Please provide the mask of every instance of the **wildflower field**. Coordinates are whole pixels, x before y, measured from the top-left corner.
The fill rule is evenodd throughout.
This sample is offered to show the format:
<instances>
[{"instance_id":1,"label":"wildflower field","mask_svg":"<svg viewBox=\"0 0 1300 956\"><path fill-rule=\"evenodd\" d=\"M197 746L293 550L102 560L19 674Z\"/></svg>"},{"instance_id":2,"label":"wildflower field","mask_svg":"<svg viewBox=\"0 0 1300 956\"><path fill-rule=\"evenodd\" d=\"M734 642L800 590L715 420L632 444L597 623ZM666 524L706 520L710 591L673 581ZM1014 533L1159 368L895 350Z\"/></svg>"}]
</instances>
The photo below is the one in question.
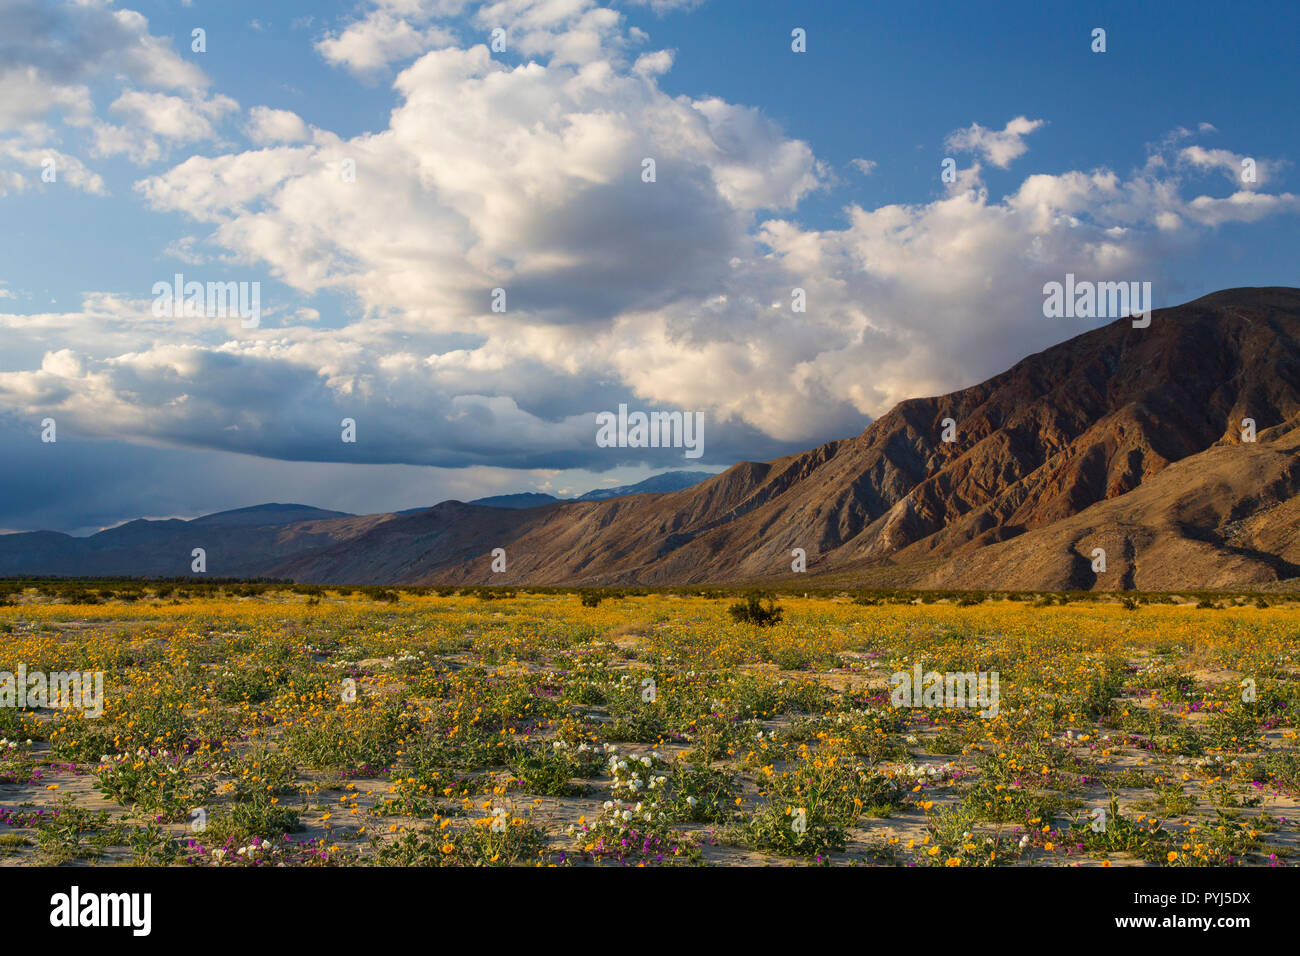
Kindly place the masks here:
<instances>
[{"instance_id":1,"label":"wildflower field","mask_svg":"<svg viewBox=\"0 0 1300 956\"><path fill-rule=\"evenodd\" d=\"M750 624L729 613L735 597L662 593L588 594L148 586L87 605L32 589L14 589L0 612L0 670L103 672L103 714L0 706L0 866L77 863L213 866L518 865L1281 866L1300 859L1300 606L1295 601L1081 600L868 598L781 595L776 620ZM891 674L924 670L997 673L1001 700L995 717L956 707L896 706L891 700Z\"/></svg>"}]
</instances>

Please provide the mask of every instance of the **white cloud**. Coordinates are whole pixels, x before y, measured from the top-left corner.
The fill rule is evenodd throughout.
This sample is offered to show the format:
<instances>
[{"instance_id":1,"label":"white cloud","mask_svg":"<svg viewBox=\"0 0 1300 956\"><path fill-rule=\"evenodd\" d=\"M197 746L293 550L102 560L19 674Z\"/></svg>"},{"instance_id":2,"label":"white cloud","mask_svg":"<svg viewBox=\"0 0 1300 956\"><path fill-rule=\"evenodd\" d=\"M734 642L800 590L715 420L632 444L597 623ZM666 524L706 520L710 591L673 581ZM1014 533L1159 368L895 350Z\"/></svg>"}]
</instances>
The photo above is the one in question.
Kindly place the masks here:
<instances>
[{"instance_id":1,"label":"white cloud","mask_svg":"<svg viewBox=\"0 0 1300 956\"><path fill-rule=\"evenodd\" d=\"M286 110L274 109L263 106L255 106L249 112L249 121L245 129L246 134L254 142L260 145L303 142L309 138L309 128L296 113Z\"/></svg>"},{"instance_id":2,"label":"white cloud","mask_svg":"<svg viewBox=\"0 0 1300 956\"><path fill-rule=\"evenodd\" d=\"M1253 190L1261 187L1272 180L1280 171L1284 164L1270 160L1252 158L1224 149L1206 149L1198 145L1192 145L1181 150L1176 157L1180 163L1204 171L1219 171L1233 183L1246 190ZM1243 179L1244 170L1253 163L1254 179Z\"/></svg>"},{"instance_id":3,"label":"white cloud","mask_svg":"<svg viewBox=\"0 0 1300 956\"><path fill-rule=\"evenodd\" d=\"M843 227L813 230L797 221L798 204L830 179L812 150L753 108L712 97L672 96L659 86L671 56L637 50L643 39L589 0L508 0L475 9L473 46L423 51L393 81L397 100L386 127L349 138L303 124L295 114L262 108L250 112L248 133L261 148L189 159L135 184L150 209L185 216L199 227L171 248L203 282L265 277L263 327L244 331L237 320L175 320L152 317L147 300L97 294L76 312L0 317L13 371L0 374L0 406L58 413L78 430L101 437L208 447L297 460L365 460L446 466L579 467L613 463L594 447L594 414L623 400L706 412L711 456L754 455L777 442L797 447L854 429L903 398L967 385L1080 330L1042 318L1042 283L1066 274L1157 280L1168 248L1185 248L1217 224L1297 210L1295 196L1241 191L1224 198L1186 194L1185 176L1199 165L1178 158L1184 136L1166 139L1146 166L1127 175L1106 168L1026 175L1007 196L990 196L976 161L934 202L845 208ZM1019 117L998 133L975 125L954 135L983 160L1003 166L1025 151L1022 137L1043 123ZM390 0L371 11L429 28L440 13L420 0ZM137 116L135 126L155 136L203 132L179 112L174 122ZM482 42L489 23L507 25L515 57L494 57ZM354 416L367 439L354 449L337 442L337 422ZM491 311L491 289L506 289L507 312ZM789 308L795 287L807 292L807 313ZM655 181L643 180L644 160L654 159Z\"/></svg>"},{"instance_id":4,"label":"white cloud","mask_svg":"<svg viewBox=\"0 0 1300 956\"><path fill-rule=\"evenodd\" d=\"M83 192L104 196L107 191L102 177L90 170L75 157L50 148L25 148L15 141L0 140L0 163L8 159L8 177L2 174L6 171L0 165L0 197L10 191L19 192L29 188L49 188L58 183L65 183ZM47 183L45 178L47 171L54 177L54 183Z\"/></svg>"},{"instance_id":5,"label":"white cloud","mask_svg":"<svg viewBox=\"0 0 1300 956\"><path fill-rule=\"evenodd\" d=\"M227 115L239 111L238 103L224 94L208 97L196 91L184 96L127 89L110 105L110 112L126 120L125 125L96 124L95 152L99 155L125 154L138 163L155 161L165 155L166 150L160 140L170 144L182 144L214 139L218 136L215 126Z\"/></svg>"},{"instance_id":6,"label":"white cloud","mask_svg":"<svg viewBox=\"0 0 1300 956\"><path fill-rule=\"evenodd\" d=\"M60 85L52 82L35 65L18 65L0 71L0 132L9 131L25 132L33 137L46 133L45 120L50 113L57 112L72 125L85 125L92 115L93 105L88 87L78 83Z\"/></svg>"},{"instance_id":7,"label":"white cloud","mask_svg":"<svg viewBox=\"0 0 1300 956\"><path fill-rule=\"evenodd\" d=\"M371 76L385 69L392 62L406 59L433 48L451 45L455 37L447 30L437 27L420 28L412 25L409 21L383 10L370 12L363 20L352 23L339 33L328 33L317 42L316 48L327 61L335 65L342 66L361 76Z\"/></svg>"},{"instance_id":8,"label":"white cloud","mask_svg":"<svg viewBox=\"0 0 1300 956\"><path fill-rule=\"evenodd\" d=\"M994 131L974 122L969 128L953 132L946 140L946 146L950 149L961 152L975 152L984 157L987 161L1000 168L1007 169L1012 161L1025 153L1028 148L1022 138L1044 125L1044 120L1030 120L1022 115L1009 121L1002 131Z\"/></svg>"},{"instance_id":9,"label":"white cloud","mask_svg":"<svg viewBox=\"0 0 1300 956\"><path fill-rule=\"evenodd\" d=\"M63 378L80 379L85 373L85 364L77 354L70 349L65 349L52 352L47 352L42 360L41 371L56 377Z\"/></svg>"},{"instance_id":10,"label":"white cloud","mask_svg":"<svg viewBox=\"0 0 1300 956\"><path fill-rule=\"evenodd\" d=\"M1285 212L1300 212L1300 196L1288 193L1270 195L1252 191L1241 190L1225 198L1198 196L1188 204L1188 215L1205 225L1217 226L1227 222L1254 222L1269 216Z\"/></svg>"},{"instance_id":11,"label":"white cloud","mask_svg":"<svg viewBox=\"0 0 1300 956\"><path fill-rule=\"evenodd\" d=\"M547 324L577 324L697 289L705 293L712 281L699 254L729 257L756 209L789 207L818 183L819 169L807 144L787 139L757 112L715 99L696 102L668 97L651 81L609 65L506 67L480 47L429 52L396 79L402 98L386 131L344 142L322 134L313 145L210 158L198 157L139 185L152 206L218 224L218 241L270 268L299 289L346 288L373 314L400 310L424 327L463 328L468 316L487 311L487 290L508 284L520 315ZM658 182L642 183L643 159L655 159ZM356 163L357 182L346 182L340 173L345 159Z\"/></svg>"},{"instance_id":12,"label":"white cloud","mask_svg":"<svg viewBox=\"0 0 1300 956\"><path fill-rule=\"evenodd\" d=\"M664 74L670 71L673 64L674 54L668 50L662 50L640 55L634 63L633 71L644 76L656 76Z\"/></svg>"},{"instance_id":13,"label":"white cloud","mask_svg":"<svg viewBox=\"0 0 1300 956\"><path fill-rule=\"evenodd\" d=\"M103 192L102 180L76 157L63 138L84 139L91 155L124 153L140 163L158 159L165 153L153 137L178 132L177 142L198 139L192 132L235 106L232 99L204 95L209 80L200 68L174 51L171 40L151 33L147 19L135 10L114 8L107 0L7 0L0 8L0 137L5 137L3 154L17 160L24 149L61 155L70 183L89 192ZM127 123L117 127L96 119L92 90L122 91L114 104ZM0 164L0 188L22 189L28 184L20 169Z\"/></svg>"}]
</instances>

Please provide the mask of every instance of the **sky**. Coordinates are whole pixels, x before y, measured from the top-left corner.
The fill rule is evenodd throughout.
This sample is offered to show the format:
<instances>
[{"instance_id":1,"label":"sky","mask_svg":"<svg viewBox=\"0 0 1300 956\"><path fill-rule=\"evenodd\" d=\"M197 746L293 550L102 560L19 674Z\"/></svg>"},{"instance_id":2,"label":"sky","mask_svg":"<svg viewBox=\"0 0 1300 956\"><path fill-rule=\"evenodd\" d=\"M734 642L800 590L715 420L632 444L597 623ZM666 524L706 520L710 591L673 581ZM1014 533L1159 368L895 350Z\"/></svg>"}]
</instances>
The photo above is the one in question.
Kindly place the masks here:
<instances>
[{"instance_id":1,"label":"sky","mask_svg":"<svg viewBox=\"0 0 1300 956\"><path fill-rule=\"evenodd\" d=\"M900 400L967 387L1108 319L1045 318L1043 284L1065 278L1150 282L1156 308L1234 286L1297 285L1300 129L1295 122L1300 7L1256 2L1240 17L1207 3L863 3L858 0L386 0L259 3L240 0L0 0L0 530L87 533L136 517L185 517L278 500L365 514L528 490L568 496L673 469L718 470L856 434ZM598 416L623 406L648 413L678 411L703 420L702 452L598 443ZM178 273L184 282L239 283L259 297L256 322L203 305L193 315L158 303Z\"/></svg>"}]
</instances>

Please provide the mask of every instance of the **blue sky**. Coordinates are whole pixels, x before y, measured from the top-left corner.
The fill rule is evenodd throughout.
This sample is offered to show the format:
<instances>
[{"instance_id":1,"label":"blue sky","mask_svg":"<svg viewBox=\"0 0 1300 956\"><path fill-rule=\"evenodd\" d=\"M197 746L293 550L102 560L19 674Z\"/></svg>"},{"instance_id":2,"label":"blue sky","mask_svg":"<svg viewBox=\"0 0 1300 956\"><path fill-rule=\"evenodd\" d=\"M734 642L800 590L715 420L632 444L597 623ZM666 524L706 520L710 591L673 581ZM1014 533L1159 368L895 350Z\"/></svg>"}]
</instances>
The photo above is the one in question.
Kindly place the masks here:
<instances>
[{"instance_id":1,"label":"blue sky","mask_svg":"<svg viewBox=\"0 0 1300 956\"><path fill-rule=\"evenodd\" d=\"M1065 275L1151 281L1157 307L1236 285L1296 285L1298 8L1265 2L1236 17L1206 3L796 4L762 0L500 0L376 0L275 4L209 0L75 4L11 0L0 14L0 444L0 529L85 532L136 516L188 516L275 499L367 512L528 489L571 494L673 468L721 468L851 435L902 398L970 385L1088 326L1042 317L1042 283ZM679 449L598 448L593 416L619 404L705 413L704 459L684 460ZM226 318L153 316L152 288L178 271L200 281L260 282L263 312L256 330ZM790 289L807 289L808 313L791 314ZM340 442L342 417L358 420L358 442ZM487 306L495 286L511 296L504 315ZM484 47L496 26L507 30L504 52ZM39 441L47 416L59 423L57 443ZM339 163L358 162L357 182L341 182ZM806 30L807 52L791 51L791 29ZM956 160L957 182L940 181L943 158ZM60 176L43 183L40 162L52 156ZM645 156L659 164L655 183L640 178ZM191 51L192 29L206 30L206 52ZM1090 50L1096 27L1106 30L1106 52ZM1241 180L1242 159L1256 161L1257 180Z\"/></svg>"}]
</instances>

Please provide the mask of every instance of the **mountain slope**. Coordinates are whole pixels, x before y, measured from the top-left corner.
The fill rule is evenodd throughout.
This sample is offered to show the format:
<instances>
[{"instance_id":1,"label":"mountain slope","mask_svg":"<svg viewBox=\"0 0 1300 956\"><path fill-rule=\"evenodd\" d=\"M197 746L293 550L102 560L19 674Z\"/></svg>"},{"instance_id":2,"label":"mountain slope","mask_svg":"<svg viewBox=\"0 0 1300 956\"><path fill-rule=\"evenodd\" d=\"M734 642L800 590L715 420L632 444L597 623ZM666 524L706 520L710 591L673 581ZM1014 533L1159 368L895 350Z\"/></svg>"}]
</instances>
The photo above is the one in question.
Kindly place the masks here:
<instances>
[{"instance_id":1,"label":"mountain slope","mask_svg":"<svg viewBox=\"0 0 1300 956\"><path fill-rule=\"evenodd\" d=\"M221 522L133 522L81 541L51 534L0 536L0 573L168 573L186 573L190 546L209 546L209 574L266 574L323 583L662 584L791 580L791 550L806 550L809 583L984 587L1156 588L1263 585L1300 574L1300 557L1290 531L1298 515L1295 436L1300 422L1300 289L1232 289L1153 314L1150 328L1135 330L1127 319L1100 327L1027 358L986 382L942 396L904 401L856 436L765 463L746 462L684 489L599 500L558 501L518 510L454 502L398 515L334 516L252 526L227 517ZM1106 549L1107 573L1091 573L1092 548ZM507 550L507 571L491 572L493 548ZM1254 419L1258 441L1241 442L1243 418ZM948 419L955 424L955 441L942 440ZM265 517L286 518L285 505Z\"/></svg>"},{"instance_id":2,"label":"mountain slope","mask_svg":"<svg viewBox=\"0 0 1300 956\"><path fill-rule=\"evenodd\" d=\"M493 496L471 500L468 504L499 508L528 509L551 503L568 500L584 501L603 500L632 495L676 491L691 487L712 476L711 472L679 471L671 471L655 475L633 484L593 490L571 499L564 499L543 493L531 492Z\"/></svg>"},{"instance_id":3,"label":"mountain slope","mask_svg":"<svg viewBox=\"0 0 1300 956\"><path fill-rule=\"evenodd\" d=\"M233 527L237 526L254 527L293 524L311 520L322 520L335 518L356 517L345 513L296 504L286 504L270 503L206 515L192 520L189 524L194 527L215 526Z\"/></svg>"},{"instance_id":4,"label":"mountain slope","mask_svg":"<svg viewBox=\"0 0 1300 956\"><path fill-rule=\"evenodd\" d=\"M601 489L595 489L577 497L579 501L601 500L638 494L671 492L689 488L713 476L711 472L687 471L671 471L652 476L634 484Z\"/></svg>"},{"instance_id":5,"label":"mountain slope","mask_svg":"<svg viewBox=\"0 0 1300 956\"><path fill-rule=\"evenodd\" d=\"M950 558L925 581L931 586L970 587L991 579L1008 588L1034 589L1048 587L1159 590L1187 587L1189 581L1206 588L1259 584L1300 576L1300 542L1294 531L1300 524L1300 422L1276 428L1252 444L1225 442L1171 465L1129 494L1102 501L1074 515L1006 542L963 552ZM1097 547L1105 551L1106 572L1092 572L1092 554Z\"/></svg>"},{"instance_id":6,"label":"mountain slope","mask_svg":"<svg viewBox=\"0 0 1300 956\"><path fill-rule=\"evenodd\" d=\"M528 492L512 494L498 495L472 500L469 504L487 507L514 509L528 509L560 501L557 497L545 493Z\"/></svg>"},{"instance_id":7,"label":"mountain slope","mask_svg":"<svg viewBox=\"0 0 1300 956\"><path fill-rule=\"evenodd\" d=\"M171 577L191 574L194 548L204 549L208 575L219 577L263 577L269 568L299 553L315 550L340 540L350 540L391 519L393 515L349 516L281 522L273 514L268 525L250 525L246 516L227 520L208 521L209 515L192 521L138 519L82 539L49 531L0 535L0 576L35 575L80 576L132 576ZM331 514L317 509L307 509L308 514Z\"/></svg>"},{"instance_id":8,"label":"mountain slope","mask_svg":"<svg viewBox=\"0 0 1300 956\"><path fill-rule=\"evenodd\" d=\"M506 575L487 576L487 561L412 568L411 581L510 581L655 584L756 579L788 573L791 548L805 548L811 575L882 562L921 568L968 548L978 549L1073 516L1097 503L1122 497L1171 465L1236 434L1244 417L1254 418L1260 431L1293 420L1300 411L1300 292L1288 289L1247 289L1222 292L1154 315L1150 329L1133 329L1129 321L1114 322L1033 356L987 382L949 395L903 402L858 436L769 463L744 463L685 492L613 502L594 509L568 504L532 511L507 546L514 558ZM944 418L957 422L957 442L941 441ZM1052 577L1055 586L1075 586L1070 573ZM1192 527L1183 535L1190 541L1209 530Z\"/></svg>"}]
</instances>

